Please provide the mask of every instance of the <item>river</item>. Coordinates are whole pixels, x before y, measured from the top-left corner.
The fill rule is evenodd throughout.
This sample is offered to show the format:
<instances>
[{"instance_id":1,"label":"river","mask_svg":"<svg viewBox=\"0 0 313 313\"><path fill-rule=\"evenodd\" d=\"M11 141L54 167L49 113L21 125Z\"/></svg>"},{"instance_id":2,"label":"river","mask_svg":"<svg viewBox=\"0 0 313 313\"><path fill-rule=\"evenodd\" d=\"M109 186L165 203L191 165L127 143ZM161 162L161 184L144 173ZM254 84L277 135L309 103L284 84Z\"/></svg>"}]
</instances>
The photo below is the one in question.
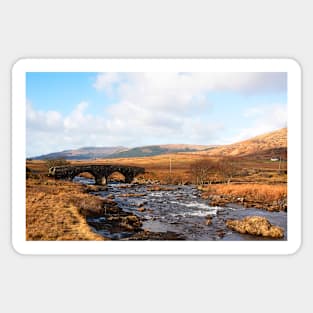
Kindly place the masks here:
<instances>
[{"instance_id":1,"label":"river","mask_svg":"<svg viewBox=\"0 0 313 313\"><path fill-rule=\"evenodd\" d=\"M273 224L283 228L285 235L281 240L287 240L287 213L282 211L278 212L271 212L264 210L249 208L245 208L236 204L230 204L225 207L209 206L208 201L201 198L200 193L193 185L181 186L173 185L159 186L162 190L153 190L152 186L142 185L133 185L114 183L109 183L106 191L93 192L93 194L106 198L107 196L114 197L113 199L123 211L132 213L140 217L142 224L142 228L151 232L170 232L176 234L187 240L271 240L264 237L238 233L227 228L224 222L228 219L240 219L246 216L258 215L266 218ZM96 231L104 236L114 239L119 239L132 236L132 233L113 231L109 229L103 229ZM87 222L93 225L103 222L104 217L87 218ZM77 177L75 181L86 184L92 184L93 180ZM212 217L212 222L210 226L206 224L208 217ZM124 196L130 193L132 196Z\"/></svg>"}]
</instances>

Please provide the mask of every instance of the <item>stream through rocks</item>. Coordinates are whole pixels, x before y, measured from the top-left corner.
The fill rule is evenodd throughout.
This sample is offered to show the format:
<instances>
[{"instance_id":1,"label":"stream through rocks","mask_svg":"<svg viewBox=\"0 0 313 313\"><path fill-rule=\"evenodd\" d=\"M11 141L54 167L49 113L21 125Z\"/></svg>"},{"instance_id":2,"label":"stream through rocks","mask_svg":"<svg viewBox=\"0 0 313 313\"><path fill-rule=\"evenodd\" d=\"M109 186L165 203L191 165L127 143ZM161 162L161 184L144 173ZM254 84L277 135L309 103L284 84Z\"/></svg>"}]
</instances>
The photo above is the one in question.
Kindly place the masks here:
<instances>
[{"instance_id":1,"label":"stream through rocks","mask_svg":"<svg viewBox=\"0 0 313 313\"><path fill-rule=\"evenodd\" d=\"M149 185L135 185L119 183L109 183L105 191L91 192L106 199L108 197L117 203L118 207L124 211L136 215L141 220L142 224L141 228L151 233L168 234L160 239L189 240L274 240L271 238L238 233L227 228L225 222L229 219L241 219L247 216L259 216L267 218L271 224L279 226L284 229L284 238L275 240L287 240L287 212L270 212L265 210L250 208L245 208L236 204L229 204L224 207L212 206L208 205L208 201L201 198L201 192L191 185L182 186L172 185L149 186ZM106 227L106 217L87 217L87 223L98 233L113 240L130 239L135 235L133 232L115 228ZM94 184L93 180L88 179L81 177L76 177L74 181L85 184ZM207 225L208 219L211 219L211 223Z\"/></svg>"}]
</instances>

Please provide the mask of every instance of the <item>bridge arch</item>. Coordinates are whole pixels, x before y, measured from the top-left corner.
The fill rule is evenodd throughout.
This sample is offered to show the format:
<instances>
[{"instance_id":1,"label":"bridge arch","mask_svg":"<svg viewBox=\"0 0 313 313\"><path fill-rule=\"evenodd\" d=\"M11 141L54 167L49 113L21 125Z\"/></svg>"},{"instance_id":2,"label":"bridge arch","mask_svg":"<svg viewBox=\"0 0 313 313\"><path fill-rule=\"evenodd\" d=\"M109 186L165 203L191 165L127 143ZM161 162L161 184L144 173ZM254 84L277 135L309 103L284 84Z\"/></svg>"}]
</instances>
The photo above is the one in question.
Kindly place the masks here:
<instances>
[{"instance_id":1,"label":"bridge arch","mask_svg":"<svg viewBox=\"0 0 313 313\"><path fill-rule=\"evenodd\" d=\"M126 178L124 174L120 171L113 171L113 172L109 174L106 178L106 181L107 183L112 182L125 182L126 180Z\"/></svg>"},{"instance_id":2,"label":"bridge arch","mask_svg":"<svg viewBox=\"0 0 313 313\"><path fill-rule=\"evenodd\" d=\"M106 184L109 176L115 172L121 173L125 178L125 183L130 183L136 175L140 174L145 172L145 169L140 167L120 165L80 165L76 166L72 165L73 166L59 166L53 167L49 169L49 175L54 177L57 179L72 179L76 176L83 172L87 172L95 177L95 183L101 185Z\"/></svg>"},{"instance_id":3,"label":"bridge arch","mask_svg":"<svg viewBox=\"0 0 313 313\"><path fill-rule=\"evenodd\" d=\"M87 179L87 184L95 184L96 182L96 176L93 172L89 171L85 171L78 173L72 178L70 178L74 181L76 181L80 182L81 180L81 178Z\"/></svg>"}]
</instances>

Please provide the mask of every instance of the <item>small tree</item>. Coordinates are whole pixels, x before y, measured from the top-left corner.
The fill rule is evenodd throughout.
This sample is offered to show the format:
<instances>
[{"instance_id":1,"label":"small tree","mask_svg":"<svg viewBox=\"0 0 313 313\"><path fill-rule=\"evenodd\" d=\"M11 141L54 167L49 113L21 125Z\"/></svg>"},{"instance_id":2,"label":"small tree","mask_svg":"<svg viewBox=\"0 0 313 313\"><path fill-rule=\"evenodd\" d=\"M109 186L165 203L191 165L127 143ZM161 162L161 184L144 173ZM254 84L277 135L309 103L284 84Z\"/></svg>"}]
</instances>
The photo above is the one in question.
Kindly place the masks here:
<instances>
[{"instance_id":1,"label":"small tree","mask_svg":"<svg viewBox=\"0 0 313 313\"><path fill-rule=\"evenodd\" d=\"M191 164L190 169L191 174L195 183L198 185L202 185L206 182L207 182L211 183L212 171L213 173L216 167L216 163L212 160L207 159L203 159L195 162Z\"/></svg>"},{"instance_id":2,"label":"small tree","mask_svg":"<svg viewBox=\"0 0 313 313\"><path fill-rule=\"evenodd\" d=\"M48 169L52 167L59 166L69 165L71 163L67 161L67 160L63 158L58 158L60 159L47 159L46 162Z\"/></svg>"},{"instance_id":3,"label":"small tree","mask_svg":"<svg viewBox=\"0 0 313 313\"><path fill-rule=\"evenodd\" d=\"M224 181L228 183L228 185L231 181L231 180L236 173L236 169L235 164L236 163L235 158L231 157L225 157L221 159L220 159L217 164L217 169L220 175L223 177Z\"/></svg>"}]
</instances>

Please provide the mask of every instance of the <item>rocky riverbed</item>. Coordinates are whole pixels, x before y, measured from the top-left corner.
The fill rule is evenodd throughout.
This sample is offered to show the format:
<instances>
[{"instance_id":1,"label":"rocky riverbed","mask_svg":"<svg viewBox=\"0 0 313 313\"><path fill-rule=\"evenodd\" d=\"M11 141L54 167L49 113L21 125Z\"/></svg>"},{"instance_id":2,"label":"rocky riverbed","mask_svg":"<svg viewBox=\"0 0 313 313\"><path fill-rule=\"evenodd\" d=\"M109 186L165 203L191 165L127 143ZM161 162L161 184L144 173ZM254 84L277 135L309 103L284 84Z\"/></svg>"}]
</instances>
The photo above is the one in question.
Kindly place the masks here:
<instances>
[{"instance_id":1,"label":"rocky riverbed","mask_svg":"<svg viewBox=\"0 0 313 313\"><path fill-rule=\"evenodd\" d=\"M245 207L239 204L226 203L222 206L209 204L208 200L201 198L201 192L193 186L161 185L137 185L113 183L104 188L89 186L90 192L104 199L107 203L106 208L100 215L94 216L86 214L88 224L99 234L112 240L287 240L287 213L283 211L275 212L260 209ZM270 224L280 227L284 233L280 239L273 239L273 237L245 232L240 232L233 228L227 226L227 220L241 220L248 216L258 216L267 220ZM79 178L80 183L88 184L93 182Z\"/></svg>"}]
</instances>

